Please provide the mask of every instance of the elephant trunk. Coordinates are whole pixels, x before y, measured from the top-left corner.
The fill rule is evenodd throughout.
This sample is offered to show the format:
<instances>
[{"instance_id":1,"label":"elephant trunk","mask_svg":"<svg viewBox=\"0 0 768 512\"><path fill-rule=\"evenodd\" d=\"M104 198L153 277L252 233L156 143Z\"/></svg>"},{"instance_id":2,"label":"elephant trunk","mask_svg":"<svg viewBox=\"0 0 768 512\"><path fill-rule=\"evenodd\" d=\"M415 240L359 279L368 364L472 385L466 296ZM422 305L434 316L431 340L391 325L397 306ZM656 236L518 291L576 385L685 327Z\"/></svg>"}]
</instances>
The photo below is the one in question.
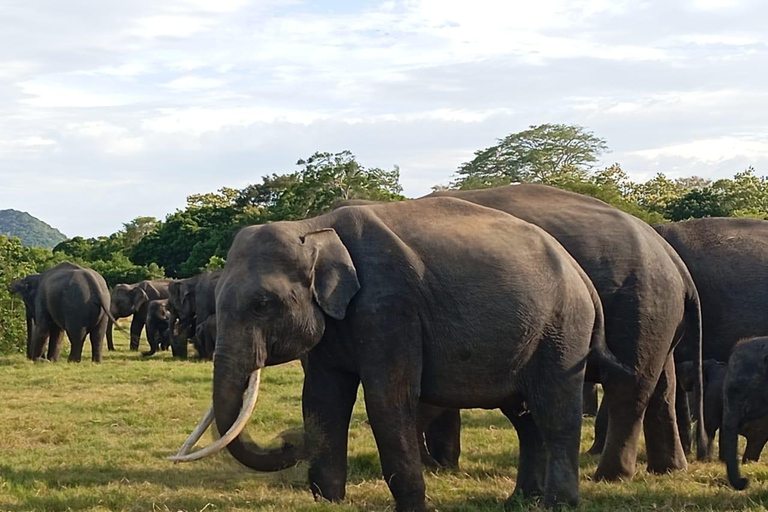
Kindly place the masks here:
<instances>
[{"instance_id":1,"label":"elephant trunk","mask_svg":"<svg viewBox=\"0 0 768 512\"><path fill-rule=\"evenodd\" d=\"M721 444L721 451L726 463L728 479L731 486L737 490L744 490L748 484L748 479L741 477L737 451L738 437L739 418L734 415L730 407L724 407L724 413L723 424L721 428L720 438Z\"/></svg>"},{"instance_id":2,"label":"elephant trunk","mask_svg":"<svg viewBox=\"0 0 768 512\"><path fill-rule=\"evenodd\" d=\"M243 406L243 393L249 376L252 372L253 368L247 368L249 357L232 357L225 353L217 352L214 363L213 396L213 406L216 424L220 434L226 433L236 422ZM227 446L228 451L242 464L254 470L268 472L281 470L296 465L301 459L301 448L285 442L280 448L268 450L261 447L239 434ZM249 361L253 361L252 354Z\"/></svg>"}]
</instances>

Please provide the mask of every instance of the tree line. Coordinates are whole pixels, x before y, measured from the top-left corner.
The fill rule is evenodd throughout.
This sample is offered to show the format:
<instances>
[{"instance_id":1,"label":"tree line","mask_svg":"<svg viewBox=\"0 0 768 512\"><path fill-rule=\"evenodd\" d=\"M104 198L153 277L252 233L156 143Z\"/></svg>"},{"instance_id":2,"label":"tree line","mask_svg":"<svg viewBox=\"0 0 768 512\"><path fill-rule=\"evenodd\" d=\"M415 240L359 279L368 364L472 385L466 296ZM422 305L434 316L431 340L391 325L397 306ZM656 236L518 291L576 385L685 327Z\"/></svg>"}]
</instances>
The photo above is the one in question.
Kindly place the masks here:
<instances>
[{"instance_id":1,"label":"tree line","mask_svg":"<svg viewBox=\"0 0 768 512\"><path fill-rule=\"evenodd\" d=\"M189 196L185 208L171 213L163 220L139 216L112 235L95 238L74 237L56 245L53 250L23 247L18 240L0 236L0 352L22 350L25 324L21 299L10 295L7 286L14 278L40 271L67 259L102 273L109 285L163 277L180 278L192 276L204 270L221 268L234 235L243 226L286 220L297 220L327 212L338 201L353 199L392 201L403 200L399 169L365 168L349 150L338 153L316 153L297 162L298 169L292 173L266 175L260 182L241 189L223 188L217 191ZM492 187L515 183L541 183L596 197L652 224L712 216L730 216L768 218L768 181L750 167L727 179L711 180L695 176L675 179L659 174L644 182L631 181L618 163L600 169L595 165L608 149L607 141L580 126L559 124L543 124L508 135L492 146L477 151L472 160L460 165L452 182L433 189L471 189Z\"/></svg>"}]
</instances>

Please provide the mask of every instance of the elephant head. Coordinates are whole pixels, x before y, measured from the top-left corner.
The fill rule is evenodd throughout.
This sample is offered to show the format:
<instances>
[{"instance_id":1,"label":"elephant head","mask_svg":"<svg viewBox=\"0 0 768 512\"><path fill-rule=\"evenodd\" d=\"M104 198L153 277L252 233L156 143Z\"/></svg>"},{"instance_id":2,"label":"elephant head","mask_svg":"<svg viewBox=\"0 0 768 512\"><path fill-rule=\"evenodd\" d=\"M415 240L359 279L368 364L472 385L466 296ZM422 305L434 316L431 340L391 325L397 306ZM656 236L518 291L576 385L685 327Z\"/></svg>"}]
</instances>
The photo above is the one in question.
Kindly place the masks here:
<instances>
[{"instance_id":1,"label":"elephant head","mask_svg":"<svg viewBox=\"0 0 768 512\"><path fill-rule=\"evenodd\" d=\"M136 313L149 299L145 291L136 285L118 284L115 288L111 297L110 312L114 318L124 318Z\"/></svg>"},{"instance_id":2,"label":"elephant head","mask_svg":"<svg viewBox=\"0 0 768 512\"><path fill-rule=\"evenodd\" d=\"M768 338L756 338L751 340L743 341L736 345L729 360L723 388L723 420L721 430L721 449L726 463L729 482L735 489L742 490L748 486L748 480L740 475L739 463L737 453L737 437L740 430L747 422L759 419L768 415Z\"/></svg>"},{"instance_id":3,"label":"elephant head","mask_svg":"<svg viewBox=\"0 0 768 512\"><path fill-rule=\"evenodd\" d=\"M210 423L214 418L222 437L209 447L186 457L176 457L171 460L193 460L226 447L237 460L250 468L262 471L278 470L295 464L302 455L300 449L286 442L283 447L268 452L244 440L240 434L255 404L260 373L263 367L298 359L321 341L326 327L326 317L343 320L350 302L360 288L356 270L347 249L333 228L310 231L301 228L305 223L277 223L243 229L237 236L229 253L223 274L217 288L217 336L214 362L213 411L206 419ZM180 454L195 444L185 444ZM248 390L245 401L242 396L247 385Z\"/></svg>"},{"instance_id":4,"label":"elephant head","mask_svg":"<svg viewBox=\"0 0 768 512\"><path fill-rule=\"evenodd\" d=\"M29 311L34 311L34 306L37 294L38 286L41 279L41 274L31 274L26 277L14 280L8 286L8 292L20 295Z\"/></svg>"}]
</instances>

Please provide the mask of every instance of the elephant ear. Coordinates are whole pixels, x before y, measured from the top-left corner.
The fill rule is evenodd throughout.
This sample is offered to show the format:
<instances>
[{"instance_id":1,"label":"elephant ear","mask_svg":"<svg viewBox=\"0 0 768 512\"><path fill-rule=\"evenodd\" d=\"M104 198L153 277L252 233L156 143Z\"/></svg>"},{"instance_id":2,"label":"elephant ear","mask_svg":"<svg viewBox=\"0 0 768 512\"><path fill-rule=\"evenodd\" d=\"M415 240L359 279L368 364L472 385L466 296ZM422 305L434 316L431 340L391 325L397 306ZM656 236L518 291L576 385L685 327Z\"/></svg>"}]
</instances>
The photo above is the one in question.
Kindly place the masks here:
<instances>
[{"instance_id":1,"label":"elephant ear","mask_svg":"<svg viewBox=\"0 0 768 512\"><path fill-rule=\"evenodd\" d=\"M312 292L315 300L324 312L333 318L340 320L345 317L347 307L354 296L360 288L355 267L347 249L334 229L330 228L308 233L302 237L302 243L312 251L312 266L310 275Z\"/></svg>"},{"instance_id":2,"label":"elephant ear","mask_svg":"<svg viewBox=\"0 0 768 512\"><path fill-rule=\"evenodd\" d=\"M146 302L148 301L148 296L145 291L140 288L136 288L132 291L132 295L134 310L136 311Z\"/></svg>"}]
</instances>

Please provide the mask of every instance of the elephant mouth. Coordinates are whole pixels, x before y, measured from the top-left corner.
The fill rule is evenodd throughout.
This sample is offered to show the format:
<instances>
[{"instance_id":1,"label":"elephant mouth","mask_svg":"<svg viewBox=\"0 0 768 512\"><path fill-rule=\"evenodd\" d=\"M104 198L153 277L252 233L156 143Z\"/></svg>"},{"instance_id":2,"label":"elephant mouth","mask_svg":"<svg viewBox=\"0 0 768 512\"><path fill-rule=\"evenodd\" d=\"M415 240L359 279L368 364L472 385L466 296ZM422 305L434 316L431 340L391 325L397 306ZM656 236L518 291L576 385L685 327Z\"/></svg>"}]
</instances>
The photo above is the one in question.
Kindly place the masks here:
<instances>
[{"instance_id":1,"label":"elephant mouth","mask_svg":"<svg viewBox=\"0 0 768 512\"><path fill-rule=\"evenodd\" d=\"M176 455L167 458L174 462L191 462L215 454L223 449L239 436L253 412L258 398L260 382L261 367L251 374L243 399L243 403L238 417L224 435L210 445L197 451L189 453L192 448L208 429L215 419L213 406L212 404L195 429L181 447Z\"/></svg>"}]
</instances>

